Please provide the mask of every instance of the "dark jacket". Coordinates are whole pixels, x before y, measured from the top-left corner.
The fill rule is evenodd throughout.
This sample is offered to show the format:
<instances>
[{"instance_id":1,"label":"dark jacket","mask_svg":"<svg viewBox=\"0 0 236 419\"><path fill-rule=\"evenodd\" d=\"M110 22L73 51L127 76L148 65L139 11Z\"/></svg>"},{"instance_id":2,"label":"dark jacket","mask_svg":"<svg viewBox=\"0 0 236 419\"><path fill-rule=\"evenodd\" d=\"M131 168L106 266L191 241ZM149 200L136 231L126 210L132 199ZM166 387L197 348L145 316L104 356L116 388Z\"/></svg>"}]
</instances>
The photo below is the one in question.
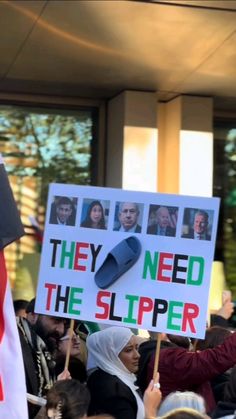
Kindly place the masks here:
<instances>
[{"instance_id":1,"label":"dark jacket","mask_svg":"<svg viewBox=\"0 0 236 419\"><path fill-rule=\"evenodd\" d=\"M191 228L188 234L184 234L180 237L185 238L194 239L194 230L192 229ZM205 238L203 240L211 241L209 240L211 240L211 236L208 234L206 234Z\"/></svg>"},{"instance_id":2,"label":"dark jacket","mask_svg":"<svg viewBox=\"0 0 236 419\"><path fill-rule=\"evenodd\" d=\"M214 419L220 418L225 416L232 415L234 416L236 413L236 403L229 402L225 401L219 401L216 408L211 416Z\"/></svg>"},{"instance_id":3,"label":"dark jacket","mask_svg":"<svg viewBox=\"0 0 236 419\"><path fill-rule=\"evenodd\" d=\"M100 369L97 369L90 375L87 383L91 396L91 400L88 411L88 416L103 414L109 414L113 416L117 419L136 419L137 411L137 403L134 395L128 386L124 383L116 376L107 373Z\"/></svg>"},{"instance_id":4,"label":"dark jacket","mask_svg":"<svg viewBox=\"0 0 236 419\"><path fill-rule=\"evenodd\" d=\"M165 397L170 393L178 390L183 391L189 390L194 391L202 395L206 401L208 413L215 408L215 403L210 383L213 378L231 368L236 362L236 333L234 333L225 340L224 343L212 349L208 349L198 352L190 352L184 349L178 348L174 348L164 349L160 351L159 365L158 370L160 374L160 383L163 397ZM147 384L152 377L153 373L155 354L154 353L148 365Z\"/></svg>"},{"instance_id":5,"label":"dark jacket","mask_svg":"<svg viewBox=\"0 0 236 419\"><path fill-rule=\"evenodd\" d=\"M27 320L17 316L17 323L21 346L24 365L27 392L40 397L46 394L47 391L52 384L54 379L53 373L54 363L51 356L42 340L34 331ZM39 407L28 402L29 418L34 418L39 409Z\"/></svg>"},{"instance_id":6,"label":"dark jacket","mask_svg":"<svg viewBox=\"0 0 236 419\"><path fill-rule=\"evenodd\" d=\"M211 381L211 385L213 393L216 403L224 399L224 395L225 387L226 385L229 381L231 370L231 368L224 373L218 375L212 380Z\"/></svg>"},{"instance_id":7,"label":"dark jacket","mask_svg":"<svg viewBox=\"0 0 236 419\"><path fill-rule=\"evenodd\" d=\"M165 236L172 237L174 237L176 234L176 229L172 227L168 226L167 226L165 230ZM158 225L157 224L153 224L155 225L148 226L147 230L147 234L157 235L158 227Z\"/></svg>"},{"instance_id":8,"label":"dark jacket","mask_svg":"<svg viewBox=\"0 0 236 419\"><path fill-rule=\"evenodd\" d=\"M137 233L141 233L141 226L138 224L137 224L135 229L134 232ZM121 226L117 226L119 227L114 228L114 231L119 231ZM127 232L129 232L128 230Z\"/></svg>"},{"instance_id":9,"label":"dark jacket","mask_svg":"<svg viewBox=\"0 0 236 419\"><path fill-rule=\"evenodd\" d=\"M68 219L65 225L72 226L76 225L75 224L75 216L73 215L71 215ZM57 215L53 213L50 216L50 218L49 223L52 224L58 224L58 222Z\"/></svg>"},{"instance_id":10,"label":"dark jacket","mask_svg":"<svg viewBox=\"0 0 236 419\"><path fill-rule=\"evenodd\" d=\"M216 314L211 314L210 319L210 326L218 326L226 328L229 328L230 326L228 320L221 316Z\"/></svg>"}]
</instances>

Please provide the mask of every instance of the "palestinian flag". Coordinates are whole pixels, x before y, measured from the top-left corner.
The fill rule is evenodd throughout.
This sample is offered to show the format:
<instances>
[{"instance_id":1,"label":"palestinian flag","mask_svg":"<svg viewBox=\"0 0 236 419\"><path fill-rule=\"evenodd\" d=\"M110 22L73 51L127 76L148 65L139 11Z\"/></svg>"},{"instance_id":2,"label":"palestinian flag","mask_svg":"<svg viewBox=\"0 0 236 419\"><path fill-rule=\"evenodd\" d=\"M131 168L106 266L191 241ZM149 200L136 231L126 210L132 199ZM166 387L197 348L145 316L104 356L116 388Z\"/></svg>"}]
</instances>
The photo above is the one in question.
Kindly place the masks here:
<instances>
[{"instance_id":1,"label":"palestinian flag","mask_svg":"<svg viewBox=\"0 0 236 419\"><path fill-rule=\"evenodd\" d=\"M14 311L10 287L7 276L3 250L5 246L20 238L24 233L20 218L9 183L1 155L0 156L0 418L19 419L28 419L26 393L25 378L21 348L19 338Z\"/></svg>"}]
</instances>

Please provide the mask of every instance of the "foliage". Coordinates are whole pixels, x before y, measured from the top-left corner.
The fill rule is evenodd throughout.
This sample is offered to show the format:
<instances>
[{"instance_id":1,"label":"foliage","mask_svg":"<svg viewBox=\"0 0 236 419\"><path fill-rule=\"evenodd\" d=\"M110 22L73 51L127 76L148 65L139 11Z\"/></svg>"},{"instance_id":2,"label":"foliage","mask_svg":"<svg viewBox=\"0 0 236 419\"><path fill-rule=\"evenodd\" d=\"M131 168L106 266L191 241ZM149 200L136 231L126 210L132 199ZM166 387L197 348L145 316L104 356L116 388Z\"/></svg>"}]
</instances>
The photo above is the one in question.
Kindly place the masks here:
<instances>
[{"instance_id":1,"label":"foliage","mask_svg":"<svg viewBox=\"0 0 236 419\"><path fill-rule=\"evenodd\" d=\"M234 124L231 124L227 121L219 121L215 128L215 149L216 153L215 170L215 189L214 194L221 197L221 207L218 238L217 246L221 249L222 257L225 266L226 280L232 292L234 300L236 297L236 267L235 258L236 236L236 129L234 128Z\"/></svg>"},{"instance_id":2,"label":"foliage","mask_svg":"<svg viewBox=\"0 0 236 419\"><path fill-rule=\"evenodd\" d=\"M20 177L33 176L38 178L40 187L39 196L40 202L45 206L49 182L81 184L89 184L91 180L90 162L91 158L92 126L91 112L87 111L79 111L71 115L61 112L55 113L41 109L41 113L24 108L14 107L2 107L0 110L0 140L1 148L6 157L6 168L9 174L13 174Z\"/></svg>"}]
</instances>

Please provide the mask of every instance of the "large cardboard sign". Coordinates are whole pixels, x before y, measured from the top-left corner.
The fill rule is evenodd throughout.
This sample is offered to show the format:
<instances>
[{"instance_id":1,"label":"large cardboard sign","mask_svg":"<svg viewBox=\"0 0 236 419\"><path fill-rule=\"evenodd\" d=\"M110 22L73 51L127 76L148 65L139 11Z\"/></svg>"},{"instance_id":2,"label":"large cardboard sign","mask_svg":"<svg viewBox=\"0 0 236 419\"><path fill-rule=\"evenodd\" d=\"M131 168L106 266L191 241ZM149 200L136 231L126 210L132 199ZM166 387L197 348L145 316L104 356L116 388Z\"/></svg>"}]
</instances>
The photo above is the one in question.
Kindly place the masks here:
<instances>
[{"instance_id":1,"label":"large cardboard sign","mask_svg":"<svg viewBox=\"0 0 236 419\"><path fill-rule=\"evenodd\" d=\"M204 337L206 322L211 269L216 236L219 206L219 198L202 198L152 193L146 193L107 188L56 184L51 184L49 193L36 303L36 312L52 315L103 323L197 337Z\"/></svg>"}]
</instances>

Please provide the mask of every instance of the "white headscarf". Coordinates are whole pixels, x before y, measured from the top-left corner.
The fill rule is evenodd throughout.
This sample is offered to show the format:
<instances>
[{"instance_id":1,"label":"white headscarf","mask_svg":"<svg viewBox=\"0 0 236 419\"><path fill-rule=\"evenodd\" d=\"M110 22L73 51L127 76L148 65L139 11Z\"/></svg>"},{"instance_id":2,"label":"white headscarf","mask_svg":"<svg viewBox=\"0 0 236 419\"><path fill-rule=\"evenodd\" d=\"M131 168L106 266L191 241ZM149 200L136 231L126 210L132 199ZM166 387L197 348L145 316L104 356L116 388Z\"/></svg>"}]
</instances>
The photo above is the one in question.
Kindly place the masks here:
<instances>
[{"instance_id":1,"label":"white headscarf","mask_svg":"<svg viewBox=\"0 0 236 419\"><path fill-rule=\"evenodd\" d=\"M127 369L118 356L121 351L127 344L133 335L130 329L124 327L114 326L94 333L89 336L88 337L86 342L89 354L92 358L95 364L95 366L112 375L116 376L130 388L136 399L138 408L137 411L137 419L143 419L145 415L143 402L137 391L138 387L134 383L136 380L136 376Z\"/></svg>"}]
</instances>

